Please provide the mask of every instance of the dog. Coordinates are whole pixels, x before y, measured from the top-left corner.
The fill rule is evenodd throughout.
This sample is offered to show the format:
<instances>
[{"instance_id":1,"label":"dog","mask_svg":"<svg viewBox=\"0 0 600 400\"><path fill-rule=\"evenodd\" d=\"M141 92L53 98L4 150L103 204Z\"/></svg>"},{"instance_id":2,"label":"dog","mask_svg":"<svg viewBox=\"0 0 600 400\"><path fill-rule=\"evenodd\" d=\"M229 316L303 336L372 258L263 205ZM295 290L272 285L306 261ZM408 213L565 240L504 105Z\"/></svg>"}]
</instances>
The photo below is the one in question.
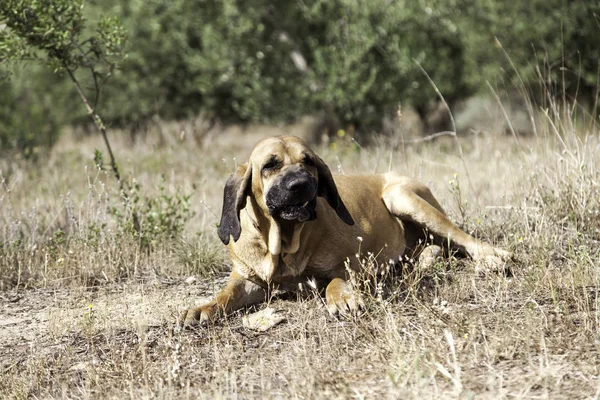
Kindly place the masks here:
<instances>
[{"instance_id":1,"label":"dog","mask_svg":"<svg viewBox=\"0 0 600 400\"><path fill-rule=\"evenodd\" d=\"M255 145L247 162L236 169L225 185L221 220L218 229L218 237L227 246L233 269L226 286L208 304L186 310L182 316L184 325L196 325L230 313L240 308L264 301L269 288L275 286L286 289L297 288L298 283L312 277L328 281L325 292L327 307L331 314L354 312L362 303L348 281L347 263L354 271L360 267L355 255L359 246L362 253L372 252L379 263L398 262L405 253L414 256L419 243L433 236L435 242L451 246L455 250L475 260L489 264L503 264L512 254L481 241L464 232L451 222L428 188L417 181L391 172L380 174L350 176L333 174L320 157L302 139L292 136L267 137Z\"/></svg>"}]
</instances>

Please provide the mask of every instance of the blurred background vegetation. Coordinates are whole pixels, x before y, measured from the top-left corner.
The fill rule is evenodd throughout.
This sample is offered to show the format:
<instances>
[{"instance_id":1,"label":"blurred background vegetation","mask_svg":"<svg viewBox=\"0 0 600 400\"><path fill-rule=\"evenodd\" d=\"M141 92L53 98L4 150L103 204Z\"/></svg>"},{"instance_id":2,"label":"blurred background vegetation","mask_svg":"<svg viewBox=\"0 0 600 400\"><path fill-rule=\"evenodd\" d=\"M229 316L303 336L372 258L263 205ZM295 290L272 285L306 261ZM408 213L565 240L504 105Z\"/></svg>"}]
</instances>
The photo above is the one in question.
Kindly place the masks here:
<instances>
[{"instance_id":1,"label":"blurred background vegetation","mask_svg":"<svg viewBox=\"0 0 600 400\"><path fill-rule=\"evenodd\" d=\"M99 107L106 125L136 132L158 117L162 120L178 120L199 116L224 123L289 123L305 115L328 115L366 135L381 131L385 117L393 117L399 105L412 107L424 120L439 101L423 70L431 77L452 108L476 94L489 91L489 84L495 88L517 88L541 103L550 92L571 98L577 96L590 113L597 113L600 47L600 1L537 0L509 2L497 0L368 0L307 0L301 1L263 0L142 0L84 0L83 13L90 22L98 21L101 15L117 17L127 32L126 56L103 89ZM27 62L9 66L3 62L0 80L0 149L28 157L43 148L51 147L64 127L90 124L72 83L44 65Z\"/></svg>"}]
</instances>

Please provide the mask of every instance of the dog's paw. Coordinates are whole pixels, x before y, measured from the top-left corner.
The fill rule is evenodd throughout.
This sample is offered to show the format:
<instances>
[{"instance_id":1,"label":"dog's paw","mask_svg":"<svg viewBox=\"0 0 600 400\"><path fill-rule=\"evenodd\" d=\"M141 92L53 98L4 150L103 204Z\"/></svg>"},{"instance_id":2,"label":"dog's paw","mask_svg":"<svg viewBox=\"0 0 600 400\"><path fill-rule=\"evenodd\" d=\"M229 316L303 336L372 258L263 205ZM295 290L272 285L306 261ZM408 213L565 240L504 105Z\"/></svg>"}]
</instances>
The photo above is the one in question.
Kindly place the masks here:
<instances>
[{"instance_id":1,"label":"dog's paw","mask_svg":"<svg viewBox=\"0 0 600 400\"><path fill-rule=\"evenodd\" d=\"M178 321L178 326L184 328L189 327L193 327L204 326L209 322L214 320L217 310L214 304L210 303L199 307L189 308L182 312Z\"/></svg>"},{"instance_id":2,"label":"dog's paw","mask_svg":"<svg viewBox=\"0 0 600 400\"><path fill-rule=\"evenodd\" d=\"M443 250L440 246L434 245L429 245L422 250L418 257L417 265L420 270L425 271L430 271L435 265L443 254Z\"/></svg>"},{"instance_id":3,"label":"dog's paw","mask_svg":"<svg viewBox=\"0 0 600 400\"><path fill-rule=\"evenodd\" d=\"M507 262L513 258L513 254L510 252L502 249L496 248L488 244L481 244L483 245L478 245L469 251L470 255L476 263L476 270L479 272L504 272L507 268Z\"/></svg>"},{"instance_id":4,"label":"dog's paw","mask_svg":"<svg viewBox=\"0 0 600 400\"><path fill-rule=\"evenodd\" d=\"M356 312L365 306L361 297L352 287L349 283L339 278L335 278L326 288L326 294L327 308L330 314L333 316L340 314L345 315L351 314Z\"/></svg>"}]
</instances>

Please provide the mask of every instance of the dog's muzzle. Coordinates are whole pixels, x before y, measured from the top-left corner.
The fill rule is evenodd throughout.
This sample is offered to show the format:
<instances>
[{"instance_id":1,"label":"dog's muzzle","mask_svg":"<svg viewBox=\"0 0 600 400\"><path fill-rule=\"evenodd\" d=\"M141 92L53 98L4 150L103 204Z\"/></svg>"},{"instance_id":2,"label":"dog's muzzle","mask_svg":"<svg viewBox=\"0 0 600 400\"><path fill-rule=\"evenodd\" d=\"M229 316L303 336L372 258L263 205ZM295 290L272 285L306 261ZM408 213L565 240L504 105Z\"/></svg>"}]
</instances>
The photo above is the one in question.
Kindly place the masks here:
<instances>
[{"instance_id":1,"label":"dog's muzzle","mask_svg":"<svg viewBox=\"0 0 600 400\"><path fill-rule=\"evenodd\" d=\"M311 174L303 169L287 173L276 180L266 195L266 204L272 217L288 220L296 220L302 222L316 218L317 181Z\"/></svg>"}]
</instances>

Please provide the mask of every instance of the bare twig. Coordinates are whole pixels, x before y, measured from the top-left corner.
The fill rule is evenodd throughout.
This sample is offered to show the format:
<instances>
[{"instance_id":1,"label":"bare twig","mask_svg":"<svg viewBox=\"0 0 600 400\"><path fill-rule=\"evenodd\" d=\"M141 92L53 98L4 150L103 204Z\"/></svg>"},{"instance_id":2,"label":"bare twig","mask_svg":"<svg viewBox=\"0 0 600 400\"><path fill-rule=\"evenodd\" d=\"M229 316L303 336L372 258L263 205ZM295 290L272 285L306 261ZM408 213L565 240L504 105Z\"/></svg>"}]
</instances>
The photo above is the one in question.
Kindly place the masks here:
<instances>
[{"instance_id":1,"label":"bare twig","mask_svg":"<svg viewBox=\"0 0 600 400\"><path fill-rule=\"evenodd\" d=\"M87 54L83 49L80 44L75 41L73 41L74 44L83 56L87 61L87 66L93 79L95 95L94 104L92 108L93 112L96 110L100 95L100 91L101 89L98 81L96 72L92 62Z\"/></svg>"},{"instance_id":2,"label":"bare twig","mask_svg":"<svg viewBox=\"0 0 600 400\"><path fill-rule=\"evenodd\" d=\"M102 135L109 154L112 170L122 190L123 186L117 164L107 135L106 128L99 115L98 115L90 104L85 94L73 72L66 64L63 64L70 78L74 84L79 95L94 123Z\"/></svg>"},{"instance_id":3,"label":"bare twig","mask_svg":"<svg viewBox=\"0 0 600 400\"><path fill-rule=\"evenodd\" d=\"M456 132L450 131L443 131L439 132L422 137L415 139L409 139L405 140L403 139L398 142L402 143L419 143L431 141L439 137L446 136L450 136L454 137L456 136Z\"/></svg>"}]
</instances>

